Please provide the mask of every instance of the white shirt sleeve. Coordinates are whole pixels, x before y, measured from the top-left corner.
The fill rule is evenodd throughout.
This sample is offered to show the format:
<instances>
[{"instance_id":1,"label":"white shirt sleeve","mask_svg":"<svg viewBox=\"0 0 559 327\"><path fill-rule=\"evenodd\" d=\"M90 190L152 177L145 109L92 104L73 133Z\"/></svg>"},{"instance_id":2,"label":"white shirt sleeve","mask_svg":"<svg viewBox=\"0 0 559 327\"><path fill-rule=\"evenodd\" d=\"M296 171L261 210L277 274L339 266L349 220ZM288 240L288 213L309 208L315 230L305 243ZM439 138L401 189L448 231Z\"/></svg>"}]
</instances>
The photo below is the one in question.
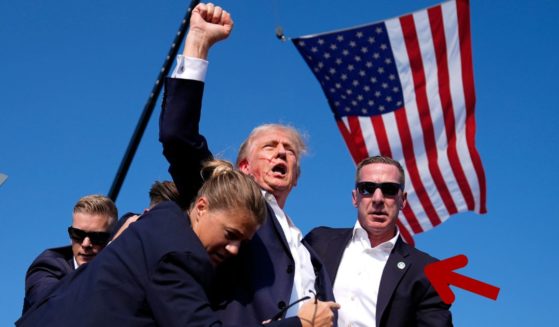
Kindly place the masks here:
<instances>
[{"instance_id":1,"label":"white shirt sleeve","mask_svg":"<svg viewBox=\"0 0 559 327\"><path fill-rule=\"evenodd\" d=\"M201 59L192 57L188 57L181 55L177 55L177 64L171 76L173 78L188 79L200 81L205 83L206 72L207 74L208 61Z\"/></svg>"}]
</instances>

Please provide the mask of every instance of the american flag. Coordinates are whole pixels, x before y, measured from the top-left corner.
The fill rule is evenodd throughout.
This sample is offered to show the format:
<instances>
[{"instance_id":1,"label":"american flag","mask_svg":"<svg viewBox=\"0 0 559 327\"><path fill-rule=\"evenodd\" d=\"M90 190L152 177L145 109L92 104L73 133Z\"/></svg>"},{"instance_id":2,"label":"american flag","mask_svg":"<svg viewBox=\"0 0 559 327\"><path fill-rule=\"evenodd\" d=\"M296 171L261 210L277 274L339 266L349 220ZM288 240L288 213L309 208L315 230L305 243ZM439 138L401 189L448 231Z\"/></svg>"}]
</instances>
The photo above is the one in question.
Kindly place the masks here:
<instances>
[{"instance_id":1,"label":"american flag","mask_svg":"<svg viewBox=\"0 0 559 327\"><path fill-rule=\"evenodd\" d=\"M406 171L406 189L408 193L408 206L401 211L398 224L401 233L409 243L413 243L413 235L429 230L447 219L450 215L464 211L486 212L486 193L485 176L480 157L475 147L475 119L474 115L475 97L471 49L469 0L454 0L407 15L360 27L291 39L320 83L335 117L337 124L355 162L377 154L389 156L400 162Z\"/></svg>"}]
</instances>

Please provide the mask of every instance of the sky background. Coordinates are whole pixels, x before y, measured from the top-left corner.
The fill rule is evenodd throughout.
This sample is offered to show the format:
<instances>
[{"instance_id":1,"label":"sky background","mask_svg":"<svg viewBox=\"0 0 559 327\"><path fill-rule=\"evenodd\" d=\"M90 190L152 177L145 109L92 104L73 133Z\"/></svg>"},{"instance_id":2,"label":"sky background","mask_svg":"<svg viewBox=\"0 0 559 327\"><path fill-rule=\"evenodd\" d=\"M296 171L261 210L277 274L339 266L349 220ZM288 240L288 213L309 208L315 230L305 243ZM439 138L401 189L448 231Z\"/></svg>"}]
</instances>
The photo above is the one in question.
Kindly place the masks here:
<instances>
[{"instance_id":1,"label":"sky background","mask_svg":"<svg viewBox=\"0 0 559 327\"><path fill-rule=\"evenodd\" d=\"M20 315L24 292L24 278L27 267L43 249L70 244L65 230L71 223L72 207L81 196L94 193L107 193L163 60L186 9L188 1L20 0L0 2L0 172L10 176L0 188L0 275L0 326L10 326ZM559 2L552 0L516 1L471 1L472 44L476 93L477 146L487 175L487 214L462 213L452 217L441 226L415 237L417 247L441 259L464 253L469 259L469 265L458 272L501 288L497 302L454 287L456 299L452 308L455 326L554 326L557 293L559 198L555 192L558 181L558 106L554 96L558 94ZM286 211L304 233L318 225L353 227L356 215L350 199L354 178L354 166L318 83L292 44L279 42L274 35L275 25L282 24L286 35L294 37L339 29L394 17L437 4L435 0L357 0L345 1L255 0L216 2L231 12L236 25L230 38L211 49L201 128L213 151L225 159L234 160L238 146L254 126L268 122L291 123L309 135L310 154L302 160L302 177L287 201ZM119 213L140 212L148 205L148 190L154 180L170 179L157 135L158 103L117 201Z\"/></svg>"}]
</instances>

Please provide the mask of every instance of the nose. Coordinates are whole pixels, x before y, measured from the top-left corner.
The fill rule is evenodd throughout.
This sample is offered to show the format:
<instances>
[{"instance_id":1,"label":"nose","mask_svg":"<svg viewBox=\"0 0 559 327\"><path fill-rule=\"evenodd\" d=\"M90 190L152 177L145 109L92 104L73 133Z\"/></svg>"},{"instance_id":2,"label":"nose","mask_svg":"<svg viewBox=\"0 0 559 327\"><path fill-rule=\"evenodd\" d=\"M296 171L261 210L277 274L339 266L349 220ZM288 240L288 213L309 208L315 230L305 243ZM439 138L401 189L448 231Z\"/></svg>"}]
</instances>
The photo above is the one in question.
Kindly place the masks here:
<instances>
[{"instance_id":1,"label":"nose","mask_svg":"<svg viewBox=\"0 0 559 327\"><path fill-rule=\"evenodd\" d=\"M85 248L88 248L93 246L93 245L89 237L85 237L81 243L81 246Z\"/></svg>"},{"instance_id":2,"label":"nose","mask_svg":"<svg viewBox=\"0 0 559 327\"><path fill-rule=\"evenodd\" d=\"M372 195L372 199L373 203L382 203L384 199L384 196L380 187L376 189L375 190Z\"/></svg>"},{"instance_id":3,"label":"nose","mask_svg":"<svg viewBox=\"0 0 559 327\"><path fill-rule=\"evenodd\" d=\"M232 241L227 244L226 249L232 256L236 256L238 254L241 243L240 241Z\"/></svg>"},{"instance_id":4,"label":"nose","mask_svg":"<svg viewBox=\"0 0 559 327\"><path fill-rule=\"evenodd\" d=\"M285 158L287 152L283 144L279 143L276 148L277 152L277 155L282 158Z\"/></svg>"}]
</instances>

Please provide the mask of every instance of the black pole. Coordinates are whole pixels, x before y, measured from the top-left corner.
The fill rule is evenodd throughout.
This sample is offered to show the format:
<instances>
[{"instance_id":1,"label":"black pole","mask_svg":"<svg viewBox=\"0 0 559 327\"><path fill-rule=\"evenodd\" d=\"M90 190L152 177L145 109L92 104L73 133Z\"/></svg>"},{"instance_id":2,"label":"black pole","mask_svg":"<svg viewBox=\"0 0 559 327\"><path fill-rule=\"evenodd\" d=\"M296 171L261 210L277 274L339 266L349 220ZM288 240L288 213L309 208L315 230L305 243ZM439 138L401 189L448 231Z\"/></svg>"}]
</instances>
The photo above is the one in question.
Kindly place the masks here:
<instances>
[{"instance_id":1,"label":"black pole","mask_svg":"<svg viewBox=\"0 0 559 327\"><path fill-rule=\"evenodd\" d=\"M191 12L200 1L198 0L192 0L184 17L177 33L156 80L153 88L138 122L120 165L107 196L116 202L119 193L127 173L145 130L152 114L163 85L163 79L169 72L173 61L176 56L186 32L190 20Z\"/></svg>"}]
</instances>

